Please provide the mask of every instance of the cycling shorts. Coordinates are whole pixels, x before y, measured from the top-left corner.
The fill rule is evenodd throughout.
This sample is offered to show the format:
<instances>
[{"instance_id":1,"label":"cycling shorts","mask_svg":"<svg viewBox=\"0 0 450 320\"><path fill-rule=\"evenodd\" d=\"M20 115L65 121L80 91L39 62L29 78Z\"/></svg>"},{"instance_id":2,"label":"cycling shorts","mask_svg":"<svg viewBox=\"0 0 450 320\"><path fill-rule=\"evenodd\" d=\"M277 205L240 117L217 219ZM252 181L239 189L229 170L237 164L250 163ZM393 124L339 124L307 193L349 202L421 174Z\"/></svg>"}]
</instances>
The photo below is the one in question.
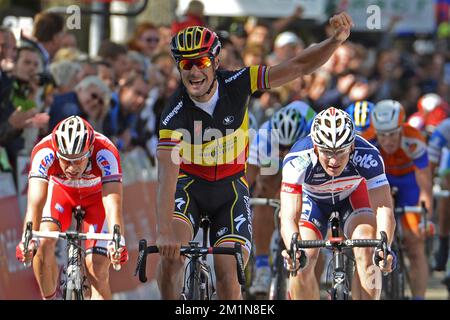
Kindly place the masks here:
<instances>
[{"instance_id":1,"label":"cycling shorts","mask_svg":"<svg viewBox=\"0 0 450 320\"><path fill-rule=\"evenodd\" d=\"M373 215L369 200L366 182L363 180L355 190L348 197L334 205L332 205L321 203L306 194L303 194L302 209L301 220L300 218L299 226L308 228L314 231L318 239L325 239L328 231L329 220L332 212L337 211L339 212L340 225L346 237L349 238L350 236L347 229L349 220L357 215Z\"/></svg>"},{"instance_id":2,"label":"cycling shorts","mask_svg":"<svg viewBox=\"0 0 450 320\"><path fill-rule=\"evenodd\" d=\"M181 221L187 224L192 232L192 238L194 238L199 229L202 216L208 216L210 223L209 242L215 247L225 243L234 243L239 242L249 254L251 250L252 220L252 215L249 203L249 190L247 182L244 177L237 178L232 180L208 182L185 174L180 174L178 178L175 196L175 200L174 219Z\"/></svg>"},{"instance_id":3,"label":"cycling shorts","mask_svg":"<svg viewBox=\"0 0 450 320\"><path fill-rule=\"evenodd\" d=\"M420 189L417 183L415 176L415 172L411 172L402 176L395 176L387 174L386 175L391 186L392 187L397 187L398 190L396 198L396 207L411 206L417 206L419 201ZM421 217L419 213L406 212L406 213L395 214L396 220L401 222L402 226L405 230L417 231L419 226Z\"/></svg>"},{"instance_id":4,"label":"cycling shorts","mask_svg":"<svg viewBox=\"0 0 450 320\"><path fill-rule=\"evenodd\" d=\"M105 210L102 201L102 193L98 192L82 198L76 189L69 191L58 184L50 180L48 187L48 191L46 203L43 210L43 214L41 222L51 222L56 224L61 232L65 232L71 226L73 218L72 210L79 205L85 210L82 232L94 232L99 233L103 232L108 233L108 228L105 216ZM85 243L86 254L94 253L107 256L107 241L86 240ZM75 221L74 226L75 229Z\"/></svg>"}]
</instances>

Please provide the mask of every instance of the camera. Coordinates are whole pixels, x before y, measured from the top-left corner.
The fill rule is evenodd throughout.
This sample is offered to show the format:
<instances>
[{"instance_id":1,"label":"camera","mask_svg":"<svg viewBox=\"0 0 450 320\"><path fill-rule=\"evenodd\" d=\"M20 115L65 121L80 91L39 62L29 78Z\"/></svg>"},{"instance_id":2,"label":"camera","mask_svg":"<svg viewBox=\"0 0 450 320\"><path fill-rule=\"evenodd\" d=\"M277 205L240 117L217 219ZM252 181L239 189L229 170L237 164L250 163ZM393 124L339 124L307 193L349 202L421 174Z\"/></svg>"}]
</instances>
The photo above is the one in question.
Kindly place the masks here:
<instances>
[{"instance_id":1,"label":"camera","mask_svg":"<svg viewBox=\"0 0 450 320\"><path fill-rule=\"evenodd\" d=\"M46 72L42 72L37 75L38 79L38 85L40 86L51 85L56 86L56 83L53 77L50 73Z\"/></svg>"}]
</instances>

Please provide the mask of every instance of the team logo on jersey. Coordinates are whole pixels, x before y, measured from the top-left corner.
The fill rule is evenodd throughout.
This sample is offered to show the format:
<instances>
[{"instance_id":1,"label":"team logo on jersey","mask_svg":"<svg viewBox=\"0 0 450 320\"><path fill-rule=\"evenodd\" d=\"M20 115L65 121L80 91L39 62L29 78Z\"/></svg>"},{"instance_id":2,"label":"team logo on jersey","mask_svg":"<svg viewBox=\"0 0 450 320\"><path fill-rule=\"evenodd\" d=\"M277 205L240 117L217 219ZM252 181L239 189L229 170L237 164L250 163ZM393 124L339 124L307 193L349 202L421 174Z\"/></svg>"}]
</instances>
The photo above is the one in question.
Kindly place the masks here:
<instances>
[{"instance_id":1,"label":"team logo on jersey","mask_svg":"<svg viewBox=\"0 0 450 320\"><path fill-rule=\"evenodd\" d=\"M236 225L236 229L239 233L240 226L246 221L246 219L243 214L240 215L233 220L237 223Z\"/></svg>"},{"instance_id":2,"label":"team logo on jersey","mask_svg":"<svg viewBox=\"0 0 450 320\"><path fill-rule=\"evenodd\" d=\"M302 154L297 157L292 161L294 168L298 171L302 171L306 169L309 165L311 162L311 158L306 154Z\"/></svg>"},{"instance_id":3,"label":"team logo on jersey","mask_svg":"<svg viewBox=\"0 0 450 320\"><path fill-rule=\"evenodd\" d=\"M107 176L111 175L111 166L110 162L106 159L106 157L102 155L98 155L97 157L97 161L104 171L105 176Z\"/></svg>"},{"instance_id":4,"label":"team logo on jersey","mask_svg":"<svg viewBox=\"0 0 450 320\"><path fill-rule=\"evenodd\" d=\"M54 153L50 151L49 153L44 156L43 156L39 166L38 170L40 174L45 175L47 171L47 170L53 162L54 160ZM43 153L47 151L41 151L38 153Z\"/></svg>"},{"instance_id":5,"label":"team logo on jersey","mask_svg":"<svg viewBox=\"0 0 450 320\"><path fill-rule=\"evenodd\" d=\"M353 155L353 157L352 162L357 166L368 169L373 167L377 167L379 162L375 159L374 159L372 154L367 154L361 155L359 154L359 150L356 150Z\"/></svg>"},{"instance_id":6,"label":"team logo on jersey","mask_svg":"<svg viewBox=\"0 0 450 320\"><path fill-rule=\"evenodd\" d=\"M231 124L234 120L234 117L232 116L228 116L224 118L223 123L223 124L227 126Z\"/></svg>"},{"instance_id":7,"label":"team logo on jersey","mask_svg":"<svg viewBox=\"0 0 450 320\"><path fill-rule=\"evenodd\" d=\"M216 234L218 238L219 237L220 237L224 235L228 230L228 228L226 227L221 228Z\"/></svg>"},{"instance_id":8,"label":"team logo on jersey","mask_svg":"<svg viewBox=\"0 0 450 320\"><path fill-rule=\"evenodd\" d=\"M175 201L175 203L179 211L180 210L181 212L181 206L183 206L186 202L182 199L184 198L177 198Z\"/></svg>"},{"instance_id":9,"label":"team logo on jersey","mask_svg":"<svg viewBox=\"0 0 450 320\"><path fill-rule=\"evenodd\" d=\"M61 204L57 203L55 204L55 208L58 212L63 213L64 213L64 208Z\"/></svg>"}]
</instances>

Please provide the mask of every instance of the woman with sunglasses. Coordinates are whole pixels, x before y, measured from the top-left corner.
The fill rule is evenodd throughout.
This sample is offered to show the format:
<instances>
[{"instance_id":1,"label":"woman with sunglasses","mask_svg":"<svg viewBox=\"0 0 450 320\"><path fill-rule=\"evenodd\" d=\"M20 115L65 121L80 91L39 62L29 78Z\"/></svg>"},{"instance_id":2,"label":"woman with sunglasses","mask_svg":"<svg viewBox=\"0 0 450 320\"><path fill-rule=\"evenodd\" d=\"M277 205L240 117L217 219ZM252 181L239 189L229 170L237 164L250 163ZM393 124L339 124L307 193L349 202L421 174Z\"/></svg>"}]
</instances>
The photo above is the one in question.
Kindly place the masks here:
<instances>
[{"instance_id":1,"label":"woman with sunglasses","mask_svg":"<svg viewBox=\"0 0 450 320\"><path fill-rule=\"evenodd\" d=\"M51 134L41 140L34 148L31 155L31 168L29 173L28 204L24 225L31 221L35 230L65 232L71 225L73 208L79 205L86 211L83 226L83 232L112 233L114 224L118 224L123 234L124 228L122 213L122 173L119 153L110 140L101 134L96 132L87 121L77 116L72 116L63 120L56 126ZM112 299L109 283L109 264L124 264L129 258L123 235L122 236L119 250L115 251L114 244L103 241L86 240L86 264L88 279L91 286L91 299ZM30 262L33 258L33 268L43 299L57 299L58 277L59 271L55 255L56 239L42 239L39 245L32 239L25 254L23 239L16 248L17 259L22 262Z\"/></svg>"},{"instance_id":2,"label":"woman with sunglasses","mask_svg":"<svg viewBox=\"0 0 450 320\"><path fill-rule=\"evenodd\" d=\"M221 46L218 36L208 28L196 26L187 28L177 33L171 40L171 51L181 76L182 83L161 115L157 157L158 161L157 220L157 244L162 258L158 266L157 277L163 299L178 299L182 286L183 259L179 252L180 245L185 245L196 236L202 213L207 213L211 221L210 243L214 246L233 246L237 242L242 244L244 257L247 262L251 247L252 228L248 186L245 176L247 157L249 147L248 126L248 99L256 91L277 87L305 74L312 72L326 62L334 52L349 36L352 20L348 14L340 13L329 20L335 33L329 38L303 51L294 58L274 66L256 65L243 68L237 71L218 70ZM242 298L236 275L236 263L232 257L216 256L214 262L217 279L217 291L219 299L238 299Z\"/></svg>"}]
</instances>

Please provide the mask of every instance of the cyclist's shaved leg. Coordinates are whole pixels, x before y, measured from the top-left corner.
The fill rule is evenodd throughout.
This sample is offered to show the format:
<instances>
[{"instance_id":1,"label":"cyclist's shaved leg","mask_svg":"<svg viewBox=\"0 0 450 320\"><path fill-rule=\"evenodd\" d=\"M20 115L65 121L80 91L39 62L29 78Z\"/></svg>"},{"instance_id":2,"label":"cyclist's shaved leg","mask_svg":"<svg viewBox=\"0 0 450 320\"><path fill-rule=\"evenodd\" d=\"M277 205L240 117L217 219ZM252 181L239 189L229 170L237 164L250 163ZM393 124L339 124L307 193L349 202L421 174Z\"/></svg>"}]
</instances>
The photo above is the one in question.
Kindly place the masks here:
<instances>
[{"instance_id":1,"label":"cyclist's shaved leg","mask_svg":"<svg viewBox=\"0 0 450 320\"><path fill-rule=\"evenodd\" d=\"M270 247L271 238L274 230L274 209L269 206L255 206L253 209L252 235L255 248L255 256L256 272L265 268L268 270L268 274L270 274L270 265L269 263ZM258 176L256 185L255 186L254 197L261 198L275 198L277 195L281 181L281 174L274 176ZM269 290L269 286L267 286L267 291ZM270 282L266 283L270 286Z\"/></svg>"},{"instance_id":2,"label":"cyclist's shaved leg","mask_svg":"<svg viewBox=\"0 0 450 320\"><path fill-rule=\"evenodd\" d=\"M162 300L179 300L183 284L183 274L184 258L182 257L175 259L165 259L161 257L160 261L157 267L157 274L156 276ZM179 220L173 219L172 226L174 234L179 242L180 240L183 246L187 246L193 237L191 227L187 224Z\"/></svg>"},{"instance_id":3,"label":"cyclist's shaved leg","mask_svg":"<svg viewBox=\"0 0 450 320\"><path fill-rule=\"evenodd\" d=\"M98 254L88 254L86 257L86 262L87 274L91 287L91 300L108 300L112 299L111 289L109 283L109 275L110 259L105 256Z\"/></svg>"},{"instance_id":4,"label":"cyclist's shaved leg","mask_svg":"<svg viewBox=\"0 0 450 320\"><path fill-rule=\"evenodd\" d=\"M290 277L289 282L289 293L292 300L320 300L319 286L318 281L315 274L315 269L320 249L305 249L305 252L308 258L307 266L305 268L298 272L296 277ZM319 239L315 231L309 228L305 227L300 227L300 235L302 240L315 240Z\"/></svg>"},{"instance_id":5,"label":"cyclist's shaved leg","mask_svg":"<svg viewBox=\"0 0 450 320\"><path fill-rule=\"evenodd\" d=\"M57 240L55 239L41 239L39 247L33 261L33 270L41 291L42 298L54 298L57 287L57 280L59 275L59 271L55 255L55 251ZM59 231L59 228L57 224L52 222L42 222L40 226L40 231Z\"/></svg>"},{"instance_id":6,"label":"cyclist's shaved leg","mask_svg":"<svg viewBox=\"0 0 450 320\"><path fill-rule=\"evenodd\" d=\"M238 281L237 275L237 271L236 260L234 256L224 255L214 255L214 266L216 277L216 288L218 299L223 300L242 300L241 287ZM243 256L244 262L244 266L247 264L249 256L248 252L244 249L242 249ZM230 243L224 243L219 246L222 247L234 247L234 244Z\"/></svg>"},{"instance_id":7,"label":"cyclist's shaved leg","mask_svg":"<svg viewBox=\"0 0 450 320\"><path fill-rule=\"evenodd\" d=\"M356 264L356 272L359 276L354 279L352 286L356 290L352 294L352 298L365 300L374 299L379 299L381 294L381 273L377 267L373 266L373 248L353 248ZM374 214L365 214L363 213L349 218L347 230L347 234L353 239L374 239L376 235L376 218Z\"/></svg>"},{"instance_id":8,"label":"cyclist's shaved leg","mask_svg":"<svg viewBox=\"0 0 450 320\"><path fill-rule=\"evenodd\" d=\"M425 296L426 289L428 281L429 272L428 271L428 264L426 259L425 250L425 243L423 238L419 237L417 233L413 232L412 230L408 230L404 227L403 237L404 245L406 250L406 254L409 260L414 262L410 264L409 271L409 275L410 285L413 297L417 299L423 299Z\"/></svg>"}]
</instances>

